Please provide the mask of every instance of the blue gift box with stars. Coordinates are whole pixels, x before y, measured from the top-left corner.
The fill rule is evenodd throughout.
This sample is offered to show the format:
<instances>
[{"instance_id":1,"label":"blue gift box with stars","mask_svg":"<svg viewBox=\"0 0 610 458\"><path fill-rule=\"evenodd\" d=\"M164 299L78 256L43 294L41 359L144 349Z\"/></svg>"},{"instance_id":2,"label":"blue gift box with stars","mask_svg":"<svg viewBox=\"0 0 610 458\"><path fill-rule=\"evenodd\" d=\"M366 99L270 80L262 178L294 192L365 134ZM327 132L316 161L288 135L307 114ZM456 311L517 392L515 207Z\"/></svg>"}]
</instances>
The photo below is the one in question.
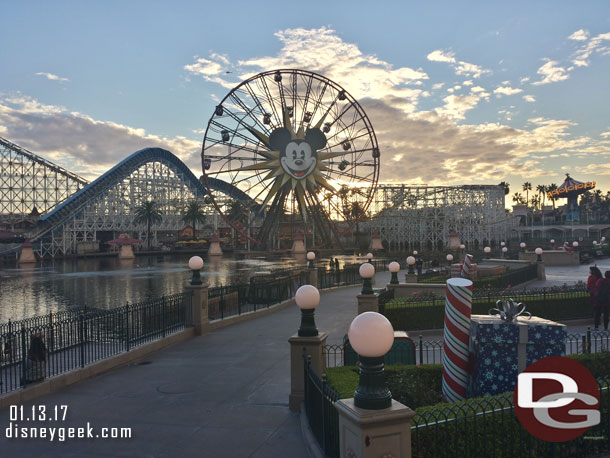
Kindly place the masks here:
<instances>
[{"instance_id":1,"label":"blue gift box with stars","mask_svg":"<svg viewBox=\"0 0 610 458\"><path fill-rule=\"evenodd\" d=\"M547 356L565 356L567 334L567 326L559 323L537 317L519 317L513 322L502 321L498 316L480 315L473 315L471 319L470 338L470 373L468 379L468 397L492 395L514 390L518 374L531 364Z\"/></svg>"}]
</instances>

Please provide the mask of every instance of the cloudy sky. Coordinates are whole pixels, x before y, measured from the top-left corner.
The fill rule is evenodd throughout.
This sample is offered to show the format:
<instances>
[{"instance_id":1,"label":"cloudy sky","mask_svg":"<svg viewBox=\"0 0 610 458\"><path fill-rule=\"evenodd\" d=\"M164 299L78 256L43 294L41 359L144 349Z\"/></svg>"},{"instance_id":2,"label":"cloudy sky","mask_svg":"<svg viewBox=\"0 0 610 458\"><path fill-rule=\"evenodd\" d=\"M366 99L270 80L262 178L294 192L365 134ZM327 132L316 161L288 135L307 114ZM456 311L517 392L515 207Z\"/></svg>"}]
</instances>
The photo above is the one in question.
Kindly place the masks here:
<instances>
[{"instance_id":1,"label":"cloudy sky","mask_svg":"<svg viewBox=\"0 0 610 458\"><path fill-rule=\"evenodd\" d=\"M261 71L277 68L300 68L318 72L339 83L358 99L372 121L381 149L381 182L456 184L510 182L512 195L526 180L536 184L562 183L567 171L581 181L595 180L604 191L610 189L610 1L420 2L395 1L355 2L326 0L302 2L233 1L229 2L140 1L118 2L13 2L4 6L3 36L0 46L0 136L92 179L132 152L147 146L161 146L177 154L199 175L202 134L218 100L243 79Z\"/></svg>"}]
</instances>

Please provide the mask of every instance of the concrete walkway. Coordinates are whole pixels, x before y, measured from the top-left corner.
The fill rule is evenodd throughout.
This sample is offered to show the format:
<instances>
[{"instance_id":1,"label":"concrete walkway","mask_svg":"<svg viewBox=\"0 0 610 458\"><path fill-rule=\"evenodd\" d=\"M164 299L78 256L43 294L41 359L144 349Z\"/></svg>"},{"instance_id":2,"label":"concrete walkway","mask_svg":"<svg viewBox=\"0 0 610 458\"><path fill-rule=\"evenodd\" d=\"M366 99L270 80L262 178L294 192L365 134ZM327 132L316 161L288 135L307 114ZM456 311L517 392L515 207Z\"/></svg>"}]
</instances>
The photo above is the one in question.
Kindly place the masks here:
<instances>
[{"instance_id":1,"label":"concrete walkway","mask_svg":"<svg viewBox=\"0 0 610 458\"><path fill-rule=\"evenodd\" d=\"M300 313L295 305L271 314L227 327L158 352L136 365L120 368L61 390L24 405L25 412L31 412L31 405L45 405L48 413L57 405L68 405L67 419L63 422L12 422L13 426L80 427L90 423L96 435L102 427L131 427L133 438L129 439L66 439L62 442L39 439L5 439L5 430L9 425L9 410L0 411L0 457L189 457L288 457L303 458L307 456L301 433L299 416L288 410L289 385L289 337L297 331L300 321ZM339 343L356 313L356 296L360 286L324 292L316 316L318 327L329 334L328 343Z\"/></svg>"},{"instance_id":2,"label":"concrete walkway","mask_svg":"<svg viewBox=\"0 0 610 458\"><path fill-rule=\"evenodd\" d=\"M5 430L9 425L9 410L0 411L0 457L214 457L286 457L303 458L307 457L301 433L298 415L288 410L289 381L289 346L286 340L299 329L300 313L295 305L275 313L226 327L158 352L137 364L121 368L69 387L24 405L25 417L33 405L45 405L48 413L52 411L55 405L68 405L67 421L49 422L48 427L80 427L90 423L95 435L103 427L132 427L132 439L66 439L62 442L39 439L5 439ZM356 313L356 296L360 290L358 286L324 292L316 316L317 328L328 333L328 344L340 343ZM548 268L548 281L535 287L586 279L587 265L576 268ZM383 272L376 275L376 288L389 282L389 273ZM442 330L426 333L425 340L442 339ZM41 422L19 421L11 424L28 427L43 426ZM583 325L569 330L574 333L587 328Z\"/></svg>"}]
</instances>

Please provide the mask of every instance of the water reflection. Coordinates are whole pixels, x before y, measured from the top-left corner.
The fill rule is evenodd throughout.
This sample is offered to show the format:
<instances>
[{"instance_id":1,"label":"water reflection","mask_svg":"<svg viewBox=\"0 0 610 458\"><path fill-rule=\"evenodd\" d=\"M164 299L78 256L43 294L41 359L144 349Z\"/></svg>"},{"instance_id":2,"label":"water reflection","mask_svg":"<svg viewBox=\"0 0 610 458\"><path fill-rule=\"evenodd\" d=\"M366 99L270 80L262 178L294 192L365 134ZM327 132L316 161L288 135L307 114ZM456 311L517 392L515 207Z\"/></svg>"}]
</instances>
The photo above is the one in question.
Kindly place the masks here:
<instances>
[{"instance_id":1,"label":"water reflection","mask_svg":"<svg viewBox=\"0 0 610 458\"><path fill-rule=\"evenodd\" d=\"M84 306L108 309L123 305L127 302L136 302L153 297L181 292L184 284L191 277L186 264L191 255L142 256L127 261L112 257L45 261L20 268L14 265L0 265L0 322L44 314L49 312ZM247 282L252 275L268 273L274 269L305 266L305 254L294 257L260 257L245 259L236 259L226 255L221 257L213 256L206 258L202 275L211 287L235 283ZM340 256L341 264L362 261L354 256ZM329 264L328 259L320 259L315 263L326 268Z\"/></svg>"}]
</instances>

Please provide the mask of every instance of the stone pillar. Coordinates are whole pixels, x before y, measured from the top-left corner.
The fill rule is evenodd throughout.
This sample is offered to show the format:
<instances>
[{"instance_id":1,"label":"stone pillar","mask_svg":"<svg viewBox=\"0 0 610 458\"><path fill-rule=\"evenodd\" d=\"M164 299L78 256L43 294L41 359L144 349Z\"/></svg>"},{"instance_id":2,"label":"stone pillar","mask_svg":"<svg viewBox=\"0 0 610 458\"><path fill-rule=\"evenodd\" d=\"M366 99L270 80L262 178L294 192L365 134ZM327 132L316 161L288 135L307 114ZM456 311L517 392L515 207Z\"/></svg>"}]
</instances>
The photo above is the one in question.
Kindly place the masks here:
<instances>
[{"instance_id":1,"label":"stone pillar","mask_svg":"<svg viewBox=\"0 0 610 458\"><path fill-rule=\"evenodd\" d=\"M315 268L309 268L307 269L308 275L308 284L318 288L318 272L317 268L313 267Z\"/></svg>"},{"instance_id":2,"label":"stone pillar","mask_svg":"<svg viewBox=\"0 0 610 458\"><path fill-rule=\"evenodd\" d=\"M373 294L361 294L357 295L358 308L357 315L368 311L379 312L379 296L378 292Z\"/></svg>"},{"instance_id":3,"label":"stone pillar","mask_svg":"<svg viewBox=\"0 0 610 458\"><path fill-rule=\"evenodd\" d=\"M407 273L406 275L405 273L405 282L408 283L418 283L417 274L414 273L414 274Z\"/></svg>"},{"instance_id":4,"label":"stone pillar","mask_svg":"<svg viewBox=\"0 0 610 458\"><path fill-rule=\"evenodd\" d=\"M36 258L32 246L30 242L25 242L22 246L21 252L18 261L19 264L29 264L36 263Z\"/></svg>"},{"instance_id":5,"label":"stone pillar","mask_svg":"<svg viewBox=\"0 0 610 458\"><path fill-rule=\"evenodd\" d=\"M340 450L340 457L367 458L392 457L397 458L411 458L411 434L410 425L415 412L408 407L394 400L390 408L378 410L368 410L359 408L354 405L354 398L349 399L341 399L335 403L339 418Z\"/></svg>"},{"instance_id":6,"label":"stone pillar","mask_svg":"<svg viewBox=\"0 0 610 458\"><path fill-rule=\"evenodd\" d=\"M290 410L296 411L300 409L300 405L304 398L304 365L303 352L311 356L311 367L321 377L325 370L325 362L323 354L323 349L326 344L327 334L322 332L316 336L306 337L302 337L296 334L289 338L290 348L290 360L291 366L290 370L291 380L291 391L289 397L289 406Z\"/></svg>"},{"instance_id":7,"label":"stone pillar","mask_svg":"<svg viewBox=\"0 0 610 458\"><path fill-rule=\"evenodd\" d=\"M545 265L545 263L543 262L537 262L537 279L540 280L546 280Z\"/></svg>"},{"instance_id":8,"label":"stone pillar","mask_svg":"<svg viewBox=\"0 0 610 458\"><path fill-rule=\"evenodd\" d=\"M208 284L205 283L200 285L196 285L186 284L184 287L185 291L193 291L192 304L192 316L191 325L194 327L196 335L208 334L209 330L208 307Z\"/></svg>"}]
</instances>

